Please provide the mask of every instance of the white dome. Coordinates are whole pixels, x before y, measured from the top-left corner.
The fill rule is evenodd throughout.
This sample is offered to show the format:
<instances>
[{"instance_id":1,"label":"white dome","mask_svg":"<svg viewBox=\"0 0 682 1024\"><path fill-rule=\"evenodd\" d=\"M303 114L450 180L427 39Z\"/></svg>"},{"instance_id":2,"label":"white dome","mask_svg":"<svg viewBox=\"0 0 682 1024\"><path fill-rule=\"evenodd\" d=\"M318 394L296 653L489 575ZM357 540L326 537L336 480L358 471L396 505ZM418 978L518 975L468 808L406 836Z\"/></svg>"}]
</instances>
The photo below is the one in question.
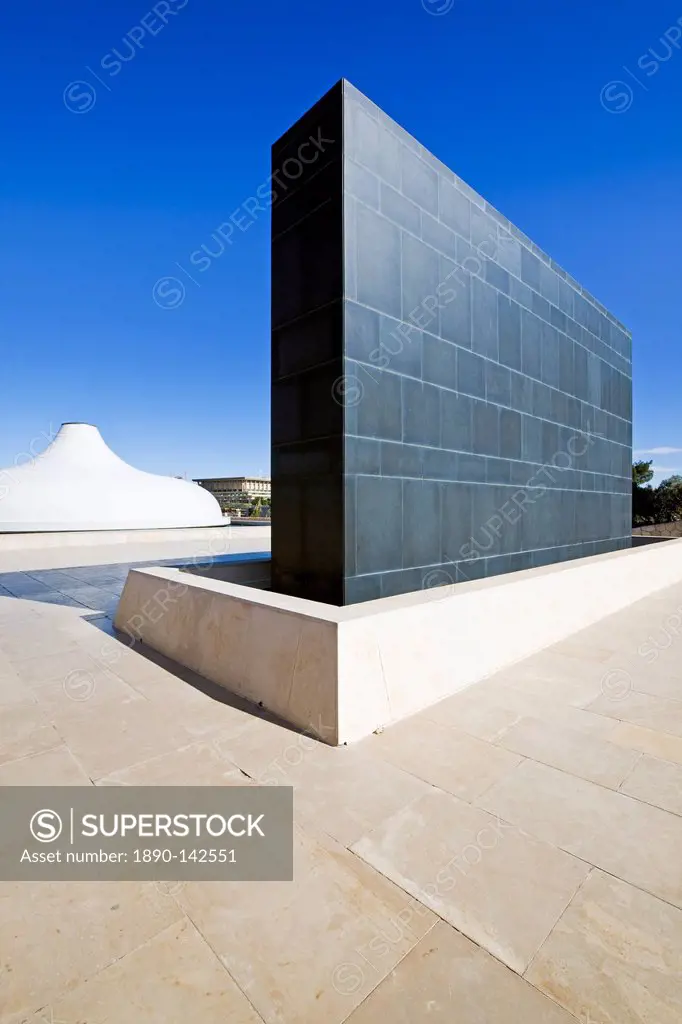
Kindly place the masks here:
<instances>
[{"instance_id":1,"label":"white dome","mask_svg":"<svg viewBox=\"0 0 682 1024\"><path fill-rule=\"evenodd\" d=\"M30 462L0 470L0 532L69 531L203 527L225 524L218 502L207 490L187 481L140 471L128 465L109 449L95 426L82 423L65 423L46 450Z\"/></svg>"}]
</instances>

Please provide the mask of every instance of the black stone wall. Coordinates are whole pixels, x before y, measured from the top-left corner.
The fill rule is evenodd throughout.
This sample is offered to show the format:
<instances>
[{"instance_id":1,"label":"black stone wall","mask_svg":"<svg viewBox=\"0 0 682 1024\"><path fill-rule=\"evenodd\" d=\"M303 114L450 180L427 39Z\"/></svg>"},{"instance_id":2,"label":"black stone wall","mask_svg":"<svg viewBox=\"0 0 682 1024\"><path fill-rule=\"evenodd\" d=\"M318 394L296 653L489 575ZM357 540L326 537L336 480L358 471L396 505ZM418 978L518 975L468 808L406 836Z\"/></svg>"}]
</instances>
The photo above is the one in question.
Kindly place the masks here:
<instances>
[{"instance_id":1,"label":"black stone wall","mask_svg":"<svg viewBox=\"0 0 682 1024\"><path fill-rule=\"evenodd\" d=\"M273 147L273 168L299 173L294 163L285 164L311 134L334 140L273 203L273 576L275 589L341 605L628 547L631 527L631 337L623 326L534 244L350 84L339 83Z\"/></svg>"}]
</instances>

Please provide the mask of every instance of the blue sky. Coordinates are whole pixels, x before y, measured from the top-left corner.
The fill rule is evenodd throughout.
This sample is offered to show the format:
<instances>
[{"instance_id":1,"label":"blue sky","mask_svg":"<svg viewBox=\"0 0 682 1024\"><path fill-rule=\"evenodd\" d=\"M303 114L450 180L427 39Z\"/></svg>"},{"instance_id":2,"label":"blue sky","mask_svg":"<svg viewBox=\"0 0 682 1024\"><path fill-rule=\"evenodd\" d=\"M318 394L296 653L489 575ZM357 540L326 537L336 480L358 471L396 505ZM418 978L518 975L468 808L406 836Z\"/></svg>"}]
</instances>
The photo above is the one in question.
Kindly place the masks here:
<instances>
[{"instance_id":1,"label":"blue sky","mask_svg":"<svg viewBox=\"0 0 682 1024\"><path fill-rule=\"evenodd\" d=\"M269 470L269 220L262 213L194 285L187 277L185 299L173 309L154 302L153 286L181 265L268 178L270 143L340 77L347 77L512 220L586 286L634 332L635 450L664 450L652 456L663 472L682 468L680 301L682 182L682 8L675 3L475 0L392 0L234 4L219 0L30 2L6 5L0 17L0 82L2 86L0 200L4 252L0 311L3 399L0 409L0 466L8 466L64 420L94 421L117 453L142 469L195 476ZM174 301L166 286L161 302Z\"/></svg>"}]
</instances>

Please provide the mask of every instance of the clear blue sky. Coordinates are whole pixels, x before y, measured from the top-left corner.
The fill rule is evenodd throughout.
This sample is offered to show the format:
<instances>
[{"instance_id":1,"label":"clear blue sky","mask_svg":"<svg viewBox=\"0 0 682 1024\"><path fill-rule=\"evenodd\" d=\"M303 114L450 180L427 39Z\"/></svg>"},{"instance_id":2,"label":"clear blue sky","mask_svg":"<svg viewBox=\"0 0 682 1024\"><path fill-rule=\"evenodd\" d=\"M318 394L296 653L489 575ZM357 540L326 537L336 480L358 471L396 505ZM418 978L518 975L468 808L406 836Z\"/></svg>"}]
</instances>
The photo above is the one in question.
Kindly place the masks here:
<instances>
[{"instance_id":1,"label":"clear blue sky","mask_svg":"<svg viewBox=\"0 0 682 1024\"><path fill-rule=\"evenodd\" d=\"M190 267L189 257L268 176L270 143L340 77L347 77L511 219L587 287L634 331L635 449L678 449L655 457L658 467L682 468L682 347L680 343L682 260L682 52L675 27L682 7L666 0L578 0L366 0L233 3L228 0L171 0L159 6L167 24L151 14L153 1L5 3L0 19L1 82L0 217L2 222L0 467L65 419L95 422L117 453L141 468L196 476L269 470L269 220L264 213L192 284L178 308L160 308L151 296L156 280Z\"/></svg>"}]
</instances>

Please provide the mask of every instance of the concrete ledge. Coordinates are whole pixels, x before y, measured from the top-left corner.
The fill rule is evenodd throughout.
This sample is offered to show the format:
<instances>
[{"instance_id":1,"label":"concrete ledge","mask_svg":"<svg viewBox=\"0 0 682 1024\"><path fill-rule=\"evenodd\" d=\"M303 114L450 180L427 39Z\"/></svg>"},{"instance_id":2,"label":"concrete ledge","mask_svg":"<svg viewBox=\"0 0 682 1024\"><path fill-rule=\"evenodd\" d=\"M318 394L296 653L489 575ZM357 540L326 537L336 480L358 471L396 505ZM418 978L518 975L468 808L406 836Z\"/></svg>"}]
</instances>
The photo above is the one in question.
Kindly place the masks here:
<instances>
[{"instance_id":1,"label":"concrete ledge","mask_svg":"<svg viewBox=\"0 0 682 1024\"><path fill-rule=\"evenodd\" d=\"M0 552L71 547L80 547L127 544L164 541L165 542L215 538L224 536L224 531L231 526L230 519L226 518L223 524L211 527L187 527L179 528L65 531L43 532L39 531L19 532L0 532Z\"/></svg>"},{"instance_id":2,"label":"concrete ledge","mask_svg":"<svg viewBox=\"0 0 682 1024\"><path fill-rule=\"evenodd\" d=\"M137 539L132 533L124 543L116 536L107 543L106 535L86 535L69 544L56 543L48 547L26 547L7 550L0 545L0 572L18 571L27 572L38 570L92 565L145 563L149 564L172 562L179 567L181 561L191 559L194 564L219 559L227 555L250 554L259 548L270 549L270 528L262 528L237 534L229 527L201 528L173 531L150 531L146 537Z\"/></svg>"},{"instance_id":3,"label":"concrete ledge","mask_svg":"<svg viewBox=\"0 0 682 1024\"><path fill-rule=\"evenodd\" d=\"M433 589L342 608L307 601L161 567L130 571L116 617L116 626L178 662L332 744L355 741L383 726L412 714L568 636L650 594L682 580L682 544L682 539L478 581Z\"/></svg>"}]
</instances>

